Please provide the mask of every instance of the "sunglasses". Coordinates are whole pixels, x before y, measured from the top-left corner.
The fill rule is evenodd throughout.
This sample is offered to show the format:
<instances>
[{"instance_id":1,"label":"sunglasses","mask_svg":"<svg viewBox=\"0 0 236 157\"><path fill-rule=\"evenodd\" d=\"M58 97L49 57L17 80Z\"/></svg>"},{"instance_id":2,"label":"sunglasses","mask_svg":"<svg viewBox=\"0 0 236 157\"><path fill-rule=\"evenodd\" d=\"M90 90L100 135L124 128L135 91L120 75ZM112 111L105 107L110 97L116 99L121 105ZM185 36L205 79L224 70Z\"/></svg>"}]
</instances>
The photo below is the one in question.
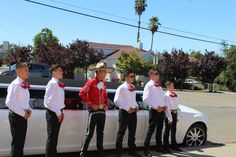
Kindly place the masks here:
<instances>
[{"instance_id":1,"label":"sunglasses","mask_svg":"<svg viewBox=\"0 0 236 157\"><path fill-rule=\"evenodd\" d=\"M157 72L155 73L152 74L154 75L159 75Z\"/></svg>"},{"instance_id":2,"label":"sunglasses","mask_svg":"<svg viewBox=\"0 0 236 157\"><path fill-rule=\"evenodd\" d=\"M134 75L129 75L128 77L134 78L136 76Z\"/></svg>"}]
</instances>

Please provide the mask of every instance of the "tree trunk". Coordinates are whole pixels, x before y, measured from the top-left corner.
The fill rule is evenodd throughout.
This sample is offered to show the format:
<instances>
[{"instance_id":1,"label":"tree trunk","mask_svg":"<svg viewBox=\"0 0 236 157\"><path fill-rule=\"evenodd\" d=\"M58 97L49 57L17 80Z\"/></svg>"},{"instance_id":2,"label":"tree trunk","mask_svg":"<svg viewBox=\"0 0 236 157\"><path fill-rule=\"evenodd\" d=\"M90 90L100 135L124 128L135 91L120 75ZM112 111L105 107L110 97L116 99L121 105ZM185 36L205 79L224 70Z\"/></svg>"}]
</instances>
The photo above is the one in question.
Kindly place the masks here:
<instances>
[{"instance_id":1,"label":"tree trunk","mask_svg":"<svg viewBox=\"0 0 236 157\"><path fill-rule=\"evenodd\" d=\"M152 53L153 43L154 33L152 33L151 46L150 52L151 51Z\"/></svg>"},{"instance_id":2,"label":"tree trunk","mask_svg":"<svg viewBox=\"0 0 236 157\"><path fill-rule=\"evenodd\" d=\"M209 92L213 92L213 83L210 83L209 86Z\"/></svg>"},{"instance_id":3,"label":"tree trunk","mask_svg":"<svg viewBox=\"0 0 236 157\"><path fill-rule=\"evenodd\" d=\"M88 67L85 67L85 78L87 82L88 76L87 75L87 71Z\"/></svg>"},{"instance_id":4,"label":"tree trunk","mask_svg":"<svg viewBox=\"0 0 236 157\"><path fill-rule=\"evenodd\" d=\"M140 23L141 15L139 15L138 28L137 38L137 42L139 42L140 38L139 40L140 36Z\"/></svg>"},{"instance_id":5,"label":"tree trunk","mask_svg":"<svg viewBox=\"0 0 236 157\"><path fill-rule=\"evenodd\" d=\"M183 89L183 78L181 76L180 88L181 92Z\"/></svg>"}]
</instances>

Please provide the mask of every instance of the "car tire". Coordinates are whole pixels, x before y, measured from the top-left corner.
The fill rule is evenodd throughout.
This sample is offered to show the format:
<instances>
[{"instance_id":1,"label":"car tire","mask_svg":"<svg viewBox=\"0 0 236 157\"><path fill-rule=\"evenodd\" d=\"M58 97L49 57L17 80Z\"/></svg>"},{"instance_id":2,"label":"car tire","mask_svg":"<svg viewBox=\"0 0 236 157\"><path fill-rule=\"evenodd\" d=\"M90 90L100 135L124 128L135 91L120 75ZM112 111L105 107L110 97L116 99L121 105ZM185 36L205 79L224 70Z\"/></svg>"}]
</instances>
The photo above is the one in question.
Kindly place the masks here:
<instances>
[{"instance_id":1,"label":"car tire","mask_svg":"<svg viewBox=\"0 0 236 157\"><path fill-rule=\"evenodd\" d=\"M184 140L184 144L189 147L194 146L200 146L204 144L207 138L207 132L206 128L203 124L197 123L195 124L194 124L190 127L186 133Z\"/></svg>"}]
</instances>

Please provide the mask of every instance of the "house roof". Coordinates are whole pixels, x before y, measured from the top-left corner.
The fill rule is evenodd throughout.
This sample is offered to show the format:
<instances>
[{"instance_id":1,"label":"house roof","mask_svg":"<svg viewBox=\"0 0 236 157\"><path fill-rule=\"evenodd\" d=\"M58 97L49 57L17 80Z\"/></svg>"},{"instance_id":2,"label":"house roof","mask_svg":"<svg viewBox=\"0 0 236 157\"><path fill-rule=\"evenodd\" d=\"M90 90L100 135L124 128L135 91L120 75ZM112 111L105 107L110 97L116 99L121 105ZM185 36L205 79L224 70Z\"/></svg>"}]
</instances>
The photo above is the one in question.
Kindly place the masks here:
<instances>
[{"instance_id":1,"label":"house roof","mask_svg":"<svg viewBox=\"0 0 236 157\"><path fill-rule=\"evenodd\" d=\"M146 55L147 53L147 51L143 50L141 50L132 46L128 45L124 45L112 44L101 43L89 42L90 47L91 47L97 50L102 50L104 52L107 57L107 58L111 58L115 59L119 57L120 56L122 52L128 52L126 53L134 52L140 57L142 57Z\"/></svg>"}]
</instances>

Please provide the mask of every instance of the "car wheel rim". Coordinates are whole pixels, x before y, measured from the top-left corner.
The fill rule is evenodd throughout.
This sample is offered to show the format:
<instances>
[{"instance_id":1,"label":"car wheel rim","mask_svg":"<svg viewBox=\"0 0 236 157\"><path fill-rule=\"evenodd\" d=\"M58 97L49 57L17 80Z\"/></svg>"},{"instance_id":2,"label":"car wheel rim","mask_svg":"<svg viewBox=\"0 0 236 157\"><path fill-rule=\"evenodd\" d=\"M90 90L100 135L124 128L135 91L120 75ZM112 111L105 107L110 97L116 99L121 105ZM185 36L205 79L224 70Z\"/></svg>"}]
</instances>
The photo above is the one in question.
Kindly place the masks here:
<instances>
[{"instance_id":1,"label":"car wheel rim","mask_svg":"<svg viewBox=\"0 0 236 157\"><path fill-rule=\"evenodd\" d=\"M205 140L206 135L205 134L204 130L198 127L193 127L195 128L190 129L187 134L186 137L186 145L189 146L199 146L203 144Z\"/></svg>"}]
</instances>

